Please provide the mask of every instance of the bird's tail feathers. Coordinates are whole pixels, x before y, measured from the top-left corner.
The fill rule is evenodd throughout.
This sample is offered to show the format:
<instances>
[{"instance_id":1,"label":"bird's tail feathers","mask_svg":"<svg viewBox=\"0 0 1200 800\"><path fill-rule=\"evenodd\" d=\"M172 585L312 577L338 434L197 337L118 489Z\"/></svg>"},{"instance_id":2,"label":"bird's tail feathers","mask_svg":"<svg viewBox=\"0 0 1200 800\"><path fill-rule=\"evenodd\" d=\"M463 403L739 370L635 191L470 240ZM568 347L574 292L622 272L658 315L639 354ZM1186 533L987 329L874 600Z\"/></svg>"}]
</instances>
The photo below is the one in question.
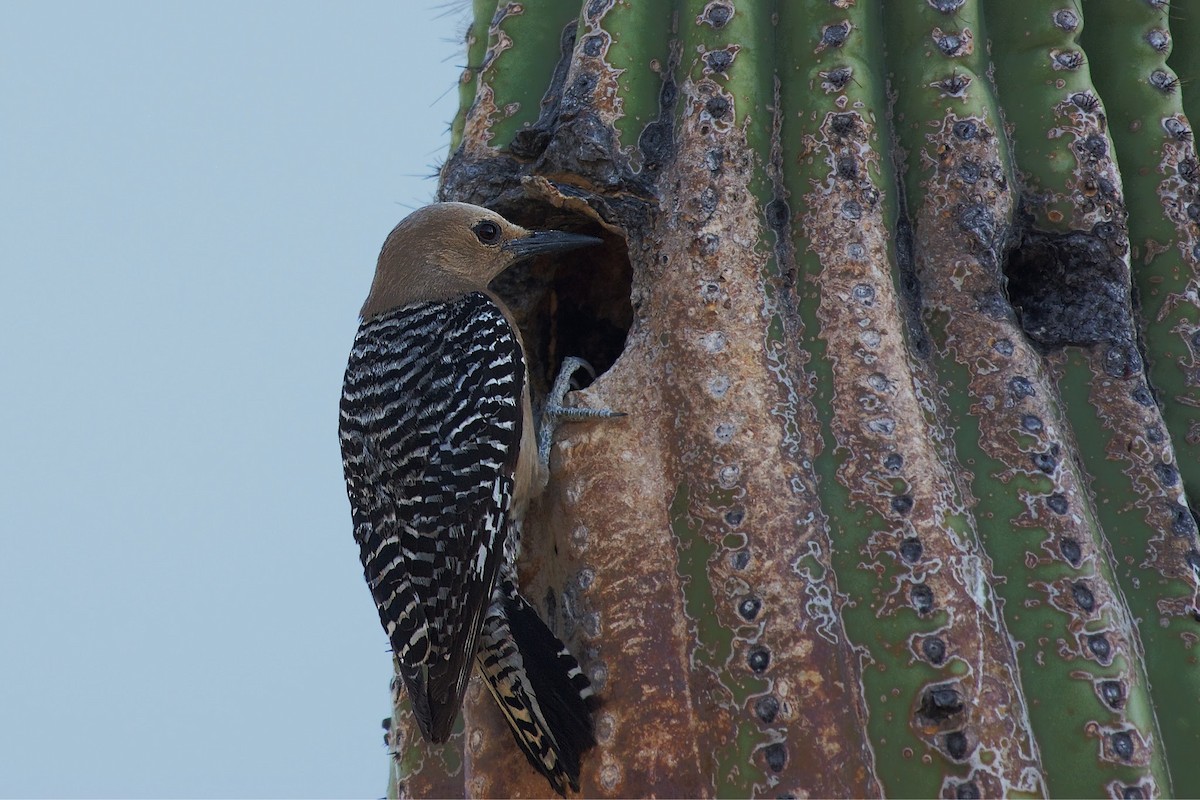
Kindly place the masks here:
<instances>
[{"instance_id":1,"label":"bird's tail feathers","mask_svg":"<svg viewBox=\"0 0 1200 800\"><path fill-rule=\"evenodd\" d=\"M477 660L489 689L507 720L517 743L533 766L545 776L555 790L564 797L567 785L578 792L581 754L595 744L591 707L592 688L577 661L508 580L500 582L484 623Z\"/></svg>"}]
</instances>

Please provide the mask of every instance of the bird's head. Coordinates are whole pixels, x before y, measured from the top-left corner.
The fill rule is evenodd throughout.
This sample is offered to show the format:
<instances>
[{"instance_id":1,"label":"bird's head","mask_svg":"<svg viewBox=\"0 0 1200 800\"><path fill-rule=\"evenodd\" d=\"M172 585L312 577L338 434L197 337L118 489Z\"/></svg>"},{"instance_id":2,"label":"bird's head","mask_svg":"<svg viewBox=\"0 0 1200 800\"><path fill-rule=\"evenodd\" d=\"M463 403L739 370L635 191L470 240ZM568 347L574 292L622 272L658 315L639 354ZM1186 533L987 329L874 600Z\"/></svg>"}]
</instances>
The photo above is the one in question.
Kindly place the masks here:
<instances>
[{"instance_id":1,"label":"bird's head","mask_svg":"<svg viewBox=\"0 0 1200 800\"><path fill-rule=\"evenodd\" d=\"M536 255L564 251L601 243L596 237L557 231L530 231L485 208L465 203L448 202L428 205L413 212L392 230L381 249L370 293L361 313L366 318L394 308L419 302L452 298L468 292L483 290L498 275L513 264Z\"/></svg>"}]
</instances>

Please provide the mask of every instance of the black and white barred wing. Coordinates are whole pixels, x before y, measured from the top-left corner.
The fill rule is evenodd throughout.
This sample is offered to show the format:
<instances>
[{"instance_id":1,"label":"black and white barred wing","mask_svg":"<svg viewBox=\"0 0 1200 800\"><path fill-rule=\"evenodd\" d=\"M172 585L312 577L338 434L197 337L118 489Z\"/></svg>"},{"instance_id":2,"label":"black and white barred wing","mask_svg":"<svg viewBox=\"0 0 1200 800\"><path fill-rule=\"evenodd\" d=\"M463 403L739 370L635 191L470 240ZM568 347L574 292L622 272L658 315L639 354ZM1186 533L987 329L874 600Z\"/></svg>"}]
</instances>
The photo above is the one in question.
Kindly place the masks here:
<instances>
[{"instance_id":1,"label":"black and white barred wing","mask_svg":"<svg viewBox=\"0 0 1200 800\"><path fill-rule=\"evenodd\" d=\"M346 481L364 572L390 640L424 736L443 742L451 732L469 675L482 623L504 552L521 433L524 366L518 339L499 308L483 293L472 293L451 301L426 303L394 310L362 322L347 367L341 407L341 441Z\"/></svg>"}]
</instances>

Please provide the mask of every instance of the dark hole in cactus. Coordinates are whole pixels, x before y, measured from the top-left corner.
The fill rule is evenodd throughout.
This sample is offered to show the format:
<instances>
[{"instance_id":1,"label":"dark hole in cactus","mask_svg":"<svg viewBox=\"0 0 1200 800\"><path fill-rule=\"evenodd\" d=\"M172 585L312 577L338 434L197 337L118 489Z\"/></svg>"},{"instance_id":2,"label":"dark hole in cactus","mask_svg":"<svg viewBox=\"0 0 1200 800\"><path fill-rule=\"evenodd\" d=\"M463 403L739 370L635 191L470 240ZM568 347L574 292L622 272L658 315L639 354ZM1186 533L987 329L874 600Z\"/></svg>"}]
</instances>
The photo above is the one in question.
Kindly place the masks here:
<instances>
[{"instance_id":1,"label":"dark hole in cactus","mask_svg":"<svg viewBox=\"0 0 1200 800\"><path fill-rule=\"evenodd\" d=\"M1036 391L1031 381L1027 378L1023 376L1016 376L1009 381L1009 387L1010 393L1015 400L1019 400L1036 395Z\"/></svg>"},{"instance_id":2,"label":"dark hole in cactus","mask_svg":"<svg viewBox=\"0 0 1200 800\"><path fill-rule=\"evenodd\" d=\"M1102 634L1094 634L1088 637L1087 644L1089 649L1099 660L1103 664L1107 664L1111 656L1111 646L1106 636Z\"/></svg>"},{"instance_id":3,"label":"dark hole in cactus","mask_svg":"<svg viewBox=\"0 0 1200 800\"><path fill-rule=\"evenodd\" d=\"M955 760L963 760L967 754L968 750L968 740L966 735L961 731L956 731L947 734L944 740L946 751L951 758Z\"/></svg>"},{"instance_id":4,"label":"dark hole in cactus","mask_svg":"<svg viewBox=\"0 0 1200 800\"><path fill-rule=\"evenodd\" d=\"M1051 452L1037 452L1029 454L1031 461L1036 468L1046 474L1053 474L1057 464L1057 457Z\"/></svg>"},{"instance_id":5,"label":"dark hole in cactus","mask_svg":"<svg viewBox=\"0 0 1200 800\"><path fill-rule=\"evenodd\" d=\"M624 349L626 336L634 318L631 301L632 271L624 239L597 226L590 220L539 204L524 204L498 209L516 222L530 228L574 231L602 238L603 244L574 251L558 259L542 258L518 265L502 274L491 286L513 309L521 328L525 346L531 357L530 371L535 385L545 392L563 359L572 355L583 359L594 369L597 377L611 367ZM582 369L574 377L577 388L587 387L594 378Z\"/></svg>"},{"instance_id":6,"label":"dark hole in cactus","mask_svg":"<svg viewBox=\"0 0 1200 800\"><path fill-rule=\"evenodd\" d=\"M959 800L978 800L981 796L978 786L973 781L958 783L955 787L955 797Z\"/></svg>"},{"instance_id":7,"label":"dark hole in cactus","mask_svg":"<svg viewBox=\"0 0 1200 800\"><path fill-rule=\"evenodd\" d=\"M1125 761L1130 761L1133 757L1135 748L1133 740L1129 733L1122 731L1113 734L1111 738L1112 748L1118 757Z\"/></svg>"},{"instance_id":8,"label":"dark hole in cactus","mask_svg":"<svg viewBox=\"0 0 1200 800\"><path fill-rule=\"evenodd\" d=\"M944 662L946 653L946 646L944 641L938 637L930 637L923 640L922 645L922 651L927 660L933 665L938 666Z\"/></svg>"},{"instance_id":9,"label":"dark hole in cactus","mask_svg":"<svg viewBox=\"0 0 1200 800\"><path fill-rule=\"evenodd\" d=\"M901 494L891 499L891 507L894 512L903 516L908 515L911 511L914 505L913 497L909 494Z\"/></svg>"},{"instance_id":10,"label":"dark hole in cactus","mask_svg":"<svg viewBox=\"0 0 1200 800\"><path fill-rule=\"evenodd\" d=\"M848 21L844 21L826 26L823 29L821 41L822 46L837 48L841 47L847 39L851 30L851 26Z\"/></svg>"},{"instance_id":11,"label":"dark hole in cactus","mask_svg":"<svg viewBox=\"0 0 1200 800\"><path fill-rule=\"evenodd\" d=\"M777 716L780 709L780 705L777 699L771 695L767 695L756 699L754 707L754 713L763 723L768 724L773 723Z\"/></svg>"},{"instance_id":12,"label":"dark hole in cactus","mask_svg":"<svg viewBox=\"0 0 1200 800\"><path fill-rule=\"evenodd\" d=\"M715 29L719 29L725 26L733 16L734 10L730 5L723 3L710 3L704 15L704 20Z\"/></svg>"},{"instance_id":13,"label":"dark hole in cactus","mask_svg":"<svg viewBox=\"0 0 1200 800\"><path fill-rule=\"evenodd\" d=\"M750 595L742 599L738 605L738 612L742 618L748 621L754 620L757 616L761 608L761 599L754 595Z\"/></svg>"},{"instance_id":14,"label":"dark hole in cactus","mask_svg":"<svg viewBox=\"0 0 1200 800\"><path fill-rule=\"evenodd\" d=\"M1080 582L1074 584L1071 589L1073 599L1076 605L1082 610L1089 613L1093 611L1095 607L1095 598L1093 593L1085 583Z\"/></svg>"},{"instance_id":15,"label":"dark hole in cactus","mask_svg":"<svg viewBox=\"0 0 1200 800\"><path fill-rule=\"evenodd\" d=\"M1161 462L1155 465L1154 470L1158 479L1164 486L1169 487L1176 485L1179 478L1179 473L1175 466Z\"/></svg>"},{"instance_id":16,"label":"dark hole in cactus","mask_svg":"<svg viewBox=\"0 0 1200 800\"><path fill-rule=\"evenodd\" d=\"M978 124L973 120L968 119L955 122L953 126L953 131L956 136L963 140L969 140L974 139L978 132Z\"/></svg>"},{"instance_id":17,"label":"dark hole in cactus","mask_svg":"<svg viewBox=\"0 0 1200 800\"><path fill-rule=\"evenodd\" d=\"M731 104L727 98L718 95L710 98L706 101L705 108L712 118L716 120L724 119L728 115L731 108Z\"/></svg>"},{"instance_id":18,"label":"dark hole in cactus","mask_svg":"<svg viewBox=\"0 0 1200 800\"><path fill-rule=\"evenodd\" d=\"M884 459L884 466L892 472L898 472L902 469L904 462L903 456L898 453L891 453Z\"/></svg>"},{"instance_id":19,"label":"dark hole in cactus","mask_svg":"<svg viewBox=\"0 0 1200 800\"><path fill-rule=\"evenodd\" d=\"M734 51L727 49L719 49L706 52L703 58L707 67L714 72L721 74L725 73L734 60Z\"/></svg>"},{"instance_id":20,"label":"dark hole in cactus","mask_svg":"<svg viewBox=\"0 0 1200 800\"><path fill-rule=\"evenodd\" d=\"M932 610L934 602L934 595L932 589L922 582L913 586L910 591L910 598L914 607L919 614L927 614Z\"/></svg>"},{"instance_id":21,"label":"dark hole in cactus","mask_svg":"<svg viewBox=\"0 0 1200 800\"><path fill-rule=\"evenodd\" d=\"M749 652L747 658L747 662L752 671L756 673L762 673L767 669L770 663L770 652L765 646L754 646Z\"/></svg>"},{"instance_id":22,"label":"dark hole in cactus","mask_svg":"<svg viewBox=\"0 0 1200 800\"><path fill-rule=\"evenodd\" d=\"M1062 540L1060 544L1060 549L1065 559L1074 567L1080 566L1082 555L1080 545L1075 539L1068 538Z\"/></svg>"},{"instance_id":23,"label":"dark hole in cactus","mask_svg":"<svg viewBox=\"0 0 1200 800\"><path fill-rule=\"evenodd\" d=\"M1047 505L1053 513L1062 514L1066 514L1069 509L1069 505L1065 496L1061 493L1055 493L1047 498Z\"/></svg>"},{"instance_id":24,"label":"dark hole in cactus","mask_svg":"<svg viewBox=\"0 0 1200 800\"><path fill-rule=\"evenodd\" d=\"M1070 345L1089 346L1104 342L1125 347L1124 354L1129 361L1126 367L1131 368L1136 357L1129 276L1121 255L1124 247L1112 245L1123 233L1105 222L1092 232L1048 233L1025 231L1017 247L1008 254L1004 264L1008 296L1027 335L1043 349L1055 349Z\"/></svg>"},{"instance_id":25,"label":"dark hole in cactus","mask_svg":"<svg viewBox=\"0 0 1200 800\"><path fill-rule=\"evenodd\" d=\"M1173 518L1171 527L1174 534L1178 536L1192 538L1195 534L1197 530L1197 521L1190 507L1183 504L1173 504L1172 509Z\"/></svg>"},{"instance_id":26,"label":"dark hole in cactus","mask_svg":"<svg viewBox=\"0 0 1200 800\"><path fill-rule=\"evenodd\" d=\"M1125 703L1126 695L1124 686L1122 682L1118 680L1105 680L1100 682L1099 687L1101 696L1106 705L1115 710L1121 709Z\"/></svg>"},{"instance_id":27,"label":"dark hole in cactus","mask_svg":"<svg viewBox=\"0 0 1200 800\"><path fill-rule=\"evenodd\" d=\"M786 765L787 757L786 747L781 743L774 743L764 748L764 754L766 763L770 770L777 773L782 771Z\"/></svg>"},{"instance_id":28,"label":"dark hole in cactus","mask_svg":"<svg viewBox=\"0 0 1200 800\"><path fill-rule=\"evenodd\" d=\"M935 722L942 722L962 712L964 705L960 692L950 684L939 684L928 688L924 691L917 712L920 717Z\"/></svg>"},{"instance_id":29,"label":"dark hole in cactus","mask_svg":"<svg viewBox=\"0 0 1200 800\"><path fill-rule=\"evenodd\" d=\"M725 520L728 525L735 527L743 521L745 516L745 511L741 508L734 508L728 510L725 515Z\"/></svg>"},{"instance_id":30,"label":"dark hole in cactus","mask_svg":"<svg viewBox=\"0 0 1200 800\"><path fill-rule=\"evenodd\" d=\"M901 558L906 562L912 564L918 562L921 558L923 554L923 546L919 539L913 537L909 537L902 542L899 548Z\"/></svg>"}]
</instances>

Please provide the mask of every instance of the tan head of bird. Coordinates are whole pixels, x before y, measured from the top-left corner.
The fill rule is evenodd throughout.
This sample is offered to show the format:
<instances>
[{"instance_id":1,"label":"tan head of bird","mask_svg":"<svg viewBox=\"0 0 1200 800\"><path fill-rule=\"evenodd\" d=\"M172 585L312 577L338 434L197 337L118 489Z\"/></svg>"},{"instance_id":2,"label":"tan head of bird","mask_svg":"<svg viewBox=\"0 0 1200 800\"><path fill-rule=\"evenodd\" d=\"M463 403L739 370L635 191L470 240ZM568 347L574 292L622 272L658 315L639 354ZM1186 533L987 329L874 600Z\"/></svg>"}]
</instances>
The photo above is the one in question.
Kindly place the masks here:
<instances>
[{"instance_id":1,"label":"tan head of bird","mask_svg":"<svg viewBox=\"0 0 1200 800\"><path fill-rule=\"evenodd\" d=\"M492 280L509 266L534 255L569 250L602 242L594 237L558 231L530 231L483 207L464 203L448 202L428 205L413 212L391 231L381 250L370 292L361 312L364 319L391 309L419 302L448 299L473 291L483 291Z\"/></svg>"}]
</instances>

